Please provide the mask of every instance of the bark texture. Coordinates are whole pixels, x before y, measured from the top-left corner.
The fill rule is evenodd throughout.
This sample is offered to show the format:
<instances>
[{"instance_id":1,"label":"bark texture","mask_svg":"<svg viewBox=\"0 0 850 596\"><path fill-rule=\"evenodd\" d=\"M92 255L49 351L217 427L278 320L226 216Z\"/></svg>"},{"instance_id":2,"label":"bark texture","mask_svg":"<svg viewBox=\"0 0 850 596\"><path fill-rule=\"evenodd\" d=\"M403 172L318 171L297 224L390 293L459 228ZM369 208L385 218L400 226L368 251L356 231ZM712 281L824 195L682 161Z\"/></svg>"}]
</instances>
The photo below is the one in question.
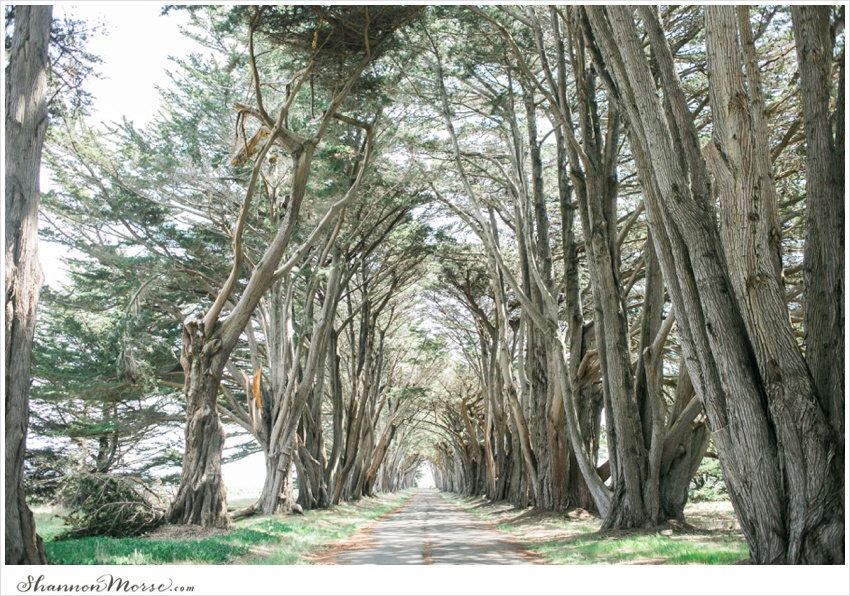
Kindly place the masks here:
<instances>
[{"instance_id":1,"label":"bark texture","mask_svg":"<svg viewBox=\"0 0 850 596\"><path fill-rule=\"evenodd\" d=\"M228 359L265 293L276 281L284 278L303 259L332 221L336 220L357 194L369 161L372 145L371 125L337 114L339 109L381 46L414 12L398 13L374 44L367 43L358 63L342 78L309 136L301 137L288 128L290 106L293 98L282 106L277 118L273 119L263 107L260 76L256 66L253 34L261 26L263 13L257 11L250 24L249 55L257 107L248 111L269 133L257 154L240 212L232 232L234 258L231 271L211 306L200 319L186 321L182 357L186 381L187 412L186 451L178 494L169 511L169 518L176 521L217 526L228 526L220 470L223 439L216 403L221 378ZM282 260L289 249L307 190L313 157L331 122L337 118L366 131L365 148L358 168L344 197L334 203L287 261ZM273 145L279 146L290 160L288 207L261 258L253 267L242 292L237 292L245 261L243 238L254 193L258 187L266 158ZM263 493L264 510L278 506L280 494L274 487L286 484L291 463L294 458L292 441L313 384L312 375L303 378L286 384L294 389L291 394L290 416L277 417L269 437L268 469L274 472ZM306 371L321 370L325 349L310 351ZM295 94L314 75L312 66L295 77L293 84ZM330 317L322 332L325 336L332 327L333 312L321 314ZM223 314L227 304L234 304L228 314ZM368 17L364 36L369 40Z\"/></svg>"},{"instance_id":2,"label":"bark texture","mask_svg":"<svg viewBox=\"0 0 850 596\"><path fill-rule=\"evenodd\" d=\"M23 472L28 424L33 336L40 290L43 279L37 253L40 163L47 124L46 90L47 86L47 54L52 18L52 6L15 6L14 32L6 74L5 159L5 430L4 457L5 503L5 564L47 564L46 558L24 495Z\"/></svg>"},{"instance_id":3,"label":"bark texture","mask_svg":"<svg viewBox=\"0 0 850 596\"><path fill-rule=\"evenodd\" d=\"M711 100L714 126L712 151L709 162L721 204L721 231L732 287L741 309L767 398L769 414L775 431L781 467L775 471L786 490L783 514L787 526L785 558L790 562L842 562L843 548L836 549L843 536L843 508L834 498L843 492L839 479L843 469L828 419L824 418L833 402L829 399L825 412L818 403L817 392L790 325L781 279L780 240L774 182L770 160L765 112L748 8L727 6L706 9L706 32Z\"/></svg>"},{"instance_id":4,"label":"bark texture","mask_svg":"<svg viewBox=\"0 0 850 596\"><path fill-rule=\"evenodd\" d=\"M713 79L714 148L709 151L723 206L726 230L718 232L707 167L655 8L638 8L655 56L663 93L660 97L643 48L632 9L625 7L587 7L588 35L598 47L597 64L606 70L609 89L628 114L630 138L646 200L650 230L678 322L686 362L696 393L705 407L730 494L755 563L843 563L843 472L834 465L841 448L825 430L827 426L800 354L790 349L787 311L776 297L777 277L769 195L762 194L772 182L766 158L756 65L746 19L732 7L706 8L709 72ZM742 91L737 81L744 77L748 86ZM733 52L729 35L738 36Z\"/></svg>"},{"instance_id":5,"label":"bark texture","mask_svg":"<svg viewBox=\"0 0 850 596\"><path fill-rule=\"evenodd\" d=\"M829 109L833 84L833 53L836 31L830 23L830 6L795 6L791 7L800 77L800 93L806 138L806 218L807 234L804 257L804 318L806 359L819 395L821 405L830 423L839 435L839 442L844 443L844 224L844 153L843 148L844 126L844 60L841 61L837 100L834 112Z\"/></svg>"},{"instance_id":6,"label":"bark texture","mask_svg":"<svg viewBox=\"0 0 850 596\"><path fill-rule=\"evenodd\" d=\"M229 353L222 353L222 341L217 338L205 338L202 320L190 319L184 322L183 347L181 357L185 378L184 390L186 398L187 424L185 431L186 443L183 461L183 472L177 494L168 512L169 523L200 525L206 527L230 528L230 521L226 507L226 494L221 474L221 453L225 437L224 430L219 418L216 405L222 372Z\"/></svg>"}]
</instances>

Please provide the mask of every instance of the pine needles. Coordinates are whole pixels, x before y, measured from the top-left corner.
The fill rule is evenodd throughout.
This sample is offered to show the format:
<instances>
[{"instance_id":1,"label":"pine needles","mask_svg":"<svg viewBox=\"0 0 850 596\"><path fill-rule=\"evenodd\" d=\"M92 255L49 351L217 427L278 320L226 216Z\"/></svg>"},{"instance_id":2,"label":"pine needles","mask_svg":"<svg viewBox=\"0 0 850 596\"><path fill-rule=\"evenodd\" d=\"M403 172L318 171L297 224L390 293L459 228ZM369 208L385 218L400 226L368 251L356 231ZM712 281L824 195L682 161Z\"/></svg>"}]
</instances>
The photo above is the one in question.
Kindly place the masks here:
<instances>
[{"instance_id":1,"label":"pine needles","mask_svg":"<svg viewBox=\"0 0 850 596\"><path fill-rule=\"evenodd\" d=\"M62 500L74 510L64 519L71 528L58 536L55 540L63 540L97 536L124 537L138 536L154 529L163 523L166 507L157 494L137 478L84 472L73 474L67 478L62 489Z\"/></svg>"}]
</instances>

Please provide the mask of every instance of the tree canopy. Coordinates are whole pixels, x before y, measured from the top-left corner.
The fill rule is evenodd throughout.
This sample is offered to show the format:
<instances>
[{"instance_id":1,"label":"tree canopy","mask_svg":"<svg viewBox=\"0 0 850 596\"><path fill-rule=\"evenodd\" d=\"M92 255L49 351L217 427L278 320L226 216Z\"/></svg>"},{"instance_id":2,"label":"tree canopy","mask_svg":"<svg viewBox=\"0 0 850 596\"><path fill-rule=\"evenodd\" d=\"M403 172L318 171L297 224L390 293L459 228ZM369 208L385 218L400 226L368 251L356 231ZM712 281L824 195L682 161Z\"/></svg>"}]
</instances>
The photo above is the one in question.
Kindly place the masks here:
<instances>
[{"instance_id":1,"label":"tree canopy","mask_svg":"<svg viewBox=\"0 0 850 596\"><path fill-rule=\"evenodd\" d=\"M189 13L191 34L207 51L179 58L157 116L147 125L89 126L74 101L52 115L45 158L56 185L41 198L42 238L71 248L69 284L43 293L35 339L27 487L32 495L49 495L71 471L175 480L166 517L171 523L229 527L233 517L317 508L410 486L427 471L442 489L556 511L580 508L602 517L604 529L646 528L683 517L692 479L708 453L717 459L754 563L844 563L844 6L246 6L167 7ZM224 446L236 445L239 453L263 452L267 469L262 493L248 509L229 512L221 468ZM84 56L69 72L71 87L93 58Z\"/></svg>"}]
</instances>

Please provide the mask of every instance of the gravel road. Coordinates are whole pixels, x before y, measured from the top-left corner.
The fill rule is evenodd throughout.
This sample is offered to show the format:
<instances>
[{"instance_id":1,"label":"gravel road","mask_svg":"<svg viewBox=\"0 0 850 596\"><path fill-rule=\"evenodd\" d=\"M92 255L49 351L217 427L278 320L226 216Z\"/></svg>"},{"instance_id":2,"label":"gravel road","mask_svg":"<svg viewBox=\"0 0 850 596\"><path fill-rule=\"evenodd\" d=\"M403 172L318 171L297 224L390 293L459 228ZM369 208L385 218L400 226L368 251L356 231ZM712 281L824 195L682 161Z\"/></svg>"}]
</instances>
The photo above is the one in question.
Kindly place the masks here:
<instances>
[{"instance_id":1,"label":"gravel road","mask_svg":"<svg viewBox=\"0 0 850 596\"><path fill-rule=\"evenodd\" d=\"M533 564L538 562L508 536L457 506L441 498L434 489L419 489L418 493L399 510L376 523L347 542L353 547L338 554L333 562L339 564L415 565L430 564L469 565L492 564Z\"/></svg>"}]
</instances>

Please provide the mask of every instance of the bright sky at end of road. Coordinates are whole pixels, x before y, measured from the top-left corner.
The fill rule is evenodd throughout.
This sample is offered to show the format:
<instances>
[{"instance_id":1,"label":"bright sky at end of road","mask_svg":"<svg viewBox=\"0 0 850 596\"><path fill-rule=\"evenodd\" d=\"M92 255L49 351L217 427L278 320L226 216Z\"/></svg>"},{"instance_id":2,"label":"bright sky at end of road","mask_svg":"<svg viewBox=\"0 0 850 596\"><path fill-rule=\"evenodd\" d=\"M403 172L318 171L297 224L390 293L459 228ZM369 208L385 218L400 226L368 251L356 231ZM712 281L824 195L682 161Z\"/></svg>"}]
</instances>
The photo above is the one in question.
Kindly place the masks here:
<instances>
[{"instance_id":1,"label":"bright sky at end of road","mask_svg":"<svg viewBox=\"0 0 850 596\"><path fill-rule=\"evenodd\" d=\"M419 467L419 472L422 474L417 484L418 488L434 488L436 485L433 476L431 465L427 462L423 462Z\"/></svg>"},{"instance_id":2,"label":"bright sky at end of road","mask_svg":"<svg viewBox=\"0 0 850 596\"><path fill-rule=\"evenodd\" d=\"M261 492L266 472L265 467L265 460L262 453L256 453L237 461L222 465L222 476L229 494L244 496L256 496ZM419 469L422 475L417 485L422 488L436 487L429 463L423 463Z\"/></svg>"}]
</instances>

